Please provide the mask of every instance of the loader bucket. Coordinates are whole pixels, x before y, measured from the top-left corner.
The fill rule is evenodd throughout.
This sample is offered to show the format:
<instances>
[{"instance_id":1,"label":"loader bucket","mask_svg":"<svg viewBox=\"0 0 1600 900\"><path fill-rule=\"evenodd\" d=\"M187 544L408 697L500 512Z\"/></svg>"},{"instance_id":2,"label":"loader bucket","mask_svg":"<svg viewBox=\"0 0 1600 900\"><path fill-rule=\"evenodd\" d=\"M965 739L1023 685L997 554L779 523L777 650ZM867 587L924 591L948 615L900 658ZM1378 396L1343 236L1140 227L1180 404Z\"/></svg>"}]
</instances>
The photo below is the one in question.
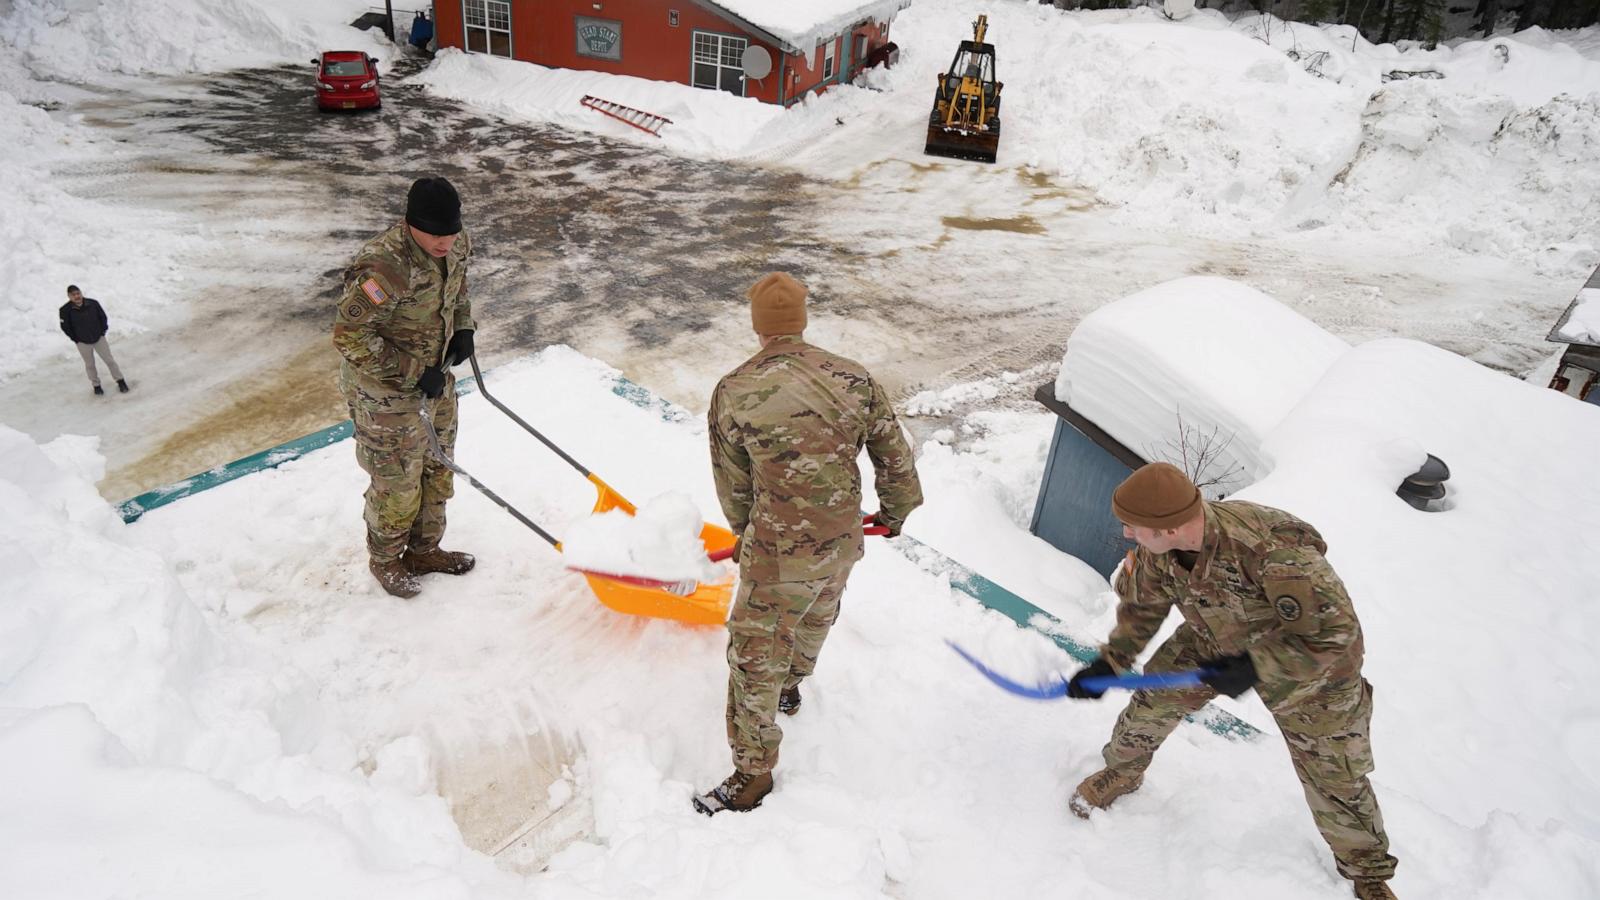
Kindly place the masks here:
<instances>
[{"instance_id":1,"label":"loader bucket","mask_svg":"<svg viewBox=\"0 0 1600 900\"><path fill-rule=\"evenodd\" d=\"M925 148L925 154L992 163L996 161L1000 135L998 123L986 131L966 131L955 128L947 128L936 114L930 118Z\"/></svg>"},{"instance_id":2,"label":"loader bucket","mask_svg":"<svg viewBox=\"0 0 1600 900\"><path fill-rule=\"evenodd\" d=\"M688 596L679 596L657 588L640 586L586 572L585 577L597 598L606 606L623 614L671 619L691 624L720 625L726 621L732 598L734 578L731 573L717 582L700 584ZM636 507L592 473L589 478L598 491L594 513L618 510L633 516ZM707 523L702 527L701 538L708 553L734 546L735 536L727 529Z\"/></svg>"}]
</instances>

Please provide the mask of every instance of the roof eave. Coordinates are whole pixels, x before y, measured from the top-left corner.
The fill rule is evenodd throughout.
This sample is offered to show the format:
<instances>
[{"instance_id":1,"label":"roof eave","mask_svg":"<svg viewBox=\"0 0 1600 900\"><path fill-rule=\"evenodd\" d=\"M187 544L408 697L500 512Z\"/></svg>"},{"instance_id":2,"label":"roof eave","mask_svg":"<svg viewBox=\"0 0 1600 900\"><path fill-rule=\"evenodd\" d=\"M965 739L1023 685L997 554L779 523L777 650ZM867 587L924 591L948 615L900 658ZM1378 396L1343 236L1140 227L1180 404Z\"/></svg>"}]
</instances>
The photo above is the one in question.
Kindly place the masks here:
<instances>
[{"instance_id":1,"label":"roof eave","mask_svg":"<svg viewBox=\"0 0 1600 900\"><path fill-rule=\"evenodd\" d=\"M800 54L805 52L763 28L748 21L710 0L690 0L690 2L745 30L766 42L774 45L787 54Z\"/></svg>"}]
</instances>

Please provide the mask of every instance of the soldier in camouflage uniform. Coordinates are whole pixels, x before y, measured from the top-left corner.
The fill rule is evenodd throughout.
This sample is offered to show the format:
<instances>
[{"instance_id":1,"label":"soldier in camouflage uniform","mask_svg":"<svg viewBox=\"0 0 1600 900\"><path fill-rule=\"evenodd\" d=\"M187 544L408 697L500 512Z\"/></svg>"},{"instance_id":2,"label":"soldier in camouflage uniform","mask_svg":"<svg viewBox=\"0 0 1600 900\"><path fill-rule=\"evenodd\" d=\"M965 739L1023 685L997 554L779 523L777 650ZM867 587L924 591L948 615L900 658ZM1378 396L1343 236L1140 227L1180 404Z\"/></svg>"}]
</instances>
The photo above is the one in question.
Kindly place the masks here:
<instances>
[{"instance_id":1,"label":"soldier in camouflage uniform","mask_svg":"<svg viewBox=\"0 0 1600 900\"><path fill-rule=\"evenodd\" d=\"M792 715L800 705L799 683L813 672L825 638L836 620L850 569L863 555L860 476L857 459L864 446L873 464L880 510L873 518L894 536L923 498L911 450L885 392L860 364L804 343L806 288L787 274L772 273L750 288L752 322L763 349L719 381L707 413L711 455L718 496L732 530L739 538L740 585L729 619L727 729L735 770L720 786L694 800L701 813L754 808L771 789L782 733L774 720L779 710Z\"/></svg>"},{"instance_id":2,"label":"soldier in camouflage uniform","mask_svg":"<svg viewBox=\"0 0 1600 900\"><path fill-rule=\"evenodd\" d=\"M1137 470L1113 494L1113 511L1124 524L1124 535L1139 544L1116 574L1117 623L1099 656L1074 678L1068 694L1082 699L1101 696L1080 683L1085 677L1127 671L1176 605L1184 621L1147 664L1147 672L1212 668L1198 689L1136 692L1118 720L1103 754L1106 767L1082 781L1071 799L1072 812L1084 817L1139 787L1155 752L1182 719L1221 692L1236 697L1253 687L1278 722L1316 824L1359 898L1394 898L1387 884L1396 867L1368 775L1374 768L1369 736L1373 689L1362 675L1363 635L1349 596L1325 557L1326 545L1314 527L1280 510L1240 501L1206 502L1184 472L1166 463L1154 463Z\"/></svg>"},{"instance_id":3,"label":"soldier in camouflage uniform","mask_svg":"<svg viewBox=\"0 0 1600 900\"><path fill-rule=\"evenodd\" d=\"M475 565L470 554L443 550L438 546L445 528L445 503L453 494L452 473L429 455L419 413L426 405L446 454L453 450L457 418L454 379L448 368L472 356L474 324L467 292L466 267L472 243L461 227L459 195L445 178L426 178L415 181L408 195L406 219L365 244L347 271L333 326L333 342L342 357L340 385L353 419L357 460L370 477L364 509L370 569L385 591L407 599L420 592L419 575L435 572L462 575Z\"/></svg>"}]
</instances>

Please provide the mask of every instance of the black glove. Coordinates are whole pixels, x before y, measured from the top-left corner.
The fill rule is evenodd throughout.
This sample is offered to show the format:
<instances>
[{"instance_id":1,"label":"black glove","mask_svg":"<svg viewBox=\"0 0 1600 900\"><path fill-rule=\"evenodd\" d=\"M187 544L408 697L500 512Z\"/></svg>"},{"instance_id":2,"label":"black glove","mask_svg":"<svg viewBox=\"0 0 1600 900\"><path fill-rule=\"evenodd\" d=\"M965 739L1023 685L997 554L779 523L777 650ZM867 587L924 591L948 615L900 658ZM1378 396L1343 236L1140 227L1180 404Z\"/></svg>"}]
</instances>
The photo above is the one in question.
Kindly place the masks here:
<instances>
[{"instance_id":1,"label":"black glove","mask_svg":"<svg viewBox=\"0 0 1600 900\"><path fill-rule=\"evenodd\" d=\"M1103 690L1093 690L1083 686L1082 681L1087 678L1113 676L1117 674L1111 665L1102 657L1097 657L1073 676L1068 685L1067 696L1076 699L1098 699L1106 692Z\"/></svg>"},{"instance_id":2,"label":"black glove","mask_svg":"<svg viewBox=\"0 0 1600 900\"><path fill-rule=\"evenodd\" d=\"M417 380L417 387L424 397L431 399L435 399L441 396L445 383L445 377L444 370L439 367L429 367L424 370Z\"/></svg>"},{"instance_id":3,"label":"black glove","mask_svg":"<svg viewBox=\"0 0 1600 900\"><path fill-rule=\"evenodd\" d=\"M1203 662L1201 667L1212 670L1212 674L1202 676L1200 680L1204 684L1227 696L1236 698L1254 686L1259 678L1252 660L1247 653L1234 656L1223 657Z\"/></svg>"},{"instance_id":4,"label":"black glove","mask_svg":"<svg viewBox=\"0 0 1600 900\"><path fill-rule=\"evenodd\" d=\"M450 366L458 365L468 360L474 354L474 329L465 329L456 331L449 342L445 358Z\"/></svg>"}]
</instances>

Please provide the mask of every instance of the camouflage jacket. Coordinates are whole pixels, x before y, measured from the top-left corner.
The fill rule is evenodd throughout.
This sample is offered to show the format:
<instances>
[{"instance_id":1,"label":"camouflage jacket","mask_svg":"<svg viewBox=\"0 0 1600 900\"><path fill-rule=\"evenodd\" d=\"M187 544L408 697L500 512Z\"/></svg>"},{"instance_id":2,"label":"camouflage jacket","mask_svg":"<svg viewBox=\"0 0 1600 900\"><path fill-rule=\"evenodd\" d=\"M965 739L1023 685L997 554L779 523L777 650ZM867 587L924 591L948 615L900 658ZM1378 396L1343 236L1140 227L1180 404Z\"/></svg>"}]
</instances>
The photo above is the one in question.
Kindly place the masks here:
<instances>
[{"instance_id":1,"label":"camouflage jacket","mask_svg":"<svg viewBox=\"0 0 1600 900\"><path fill-rule=\"evenodd\" d=\"M474 328L465 272L471 249L470 239L464 231L445 259L448 275L442 274L438 260L421 250L401 222L365 244L345 273L345 288L339 300L333 327L333 343L343 358L340 385L347 395L357 390L378 401L421 402L414 383L425 368L438 365L454 331Z\"/></svg>"},{"instance_id":2,"label":"camouflage jacket","mask_svg":"<svg viewBox=\"0 0 1600 900\"><path fill-rule=\"evenodd\" d=\"M713 393L708 418L712 467L720 502L732 530L743 538L742 575L760 581L804 581L832 576L862 557L860 452L864 445L874 466L881 520L898 527L923 499L910 447L885 393L860 364L809 345L794 336L778 337L722 379Z\"/></svg>"},{"instance_id":3,"label":"camouflage jacket","mask_svg":"<svg viewBox=\"0 0 1600 900\"><path fill-rule=\"evenodd\" d=\"M1154 554L1142 547L1130 554L1115 576L1119 601L1116 626L1100 652L1118 669L1127 669L1160 627L1174 604L1180 611L1202 657L1249 654L1259 674L1258 693L1269 706L1288 705L1316 694L1325 685L1359 676L1363 659L1363 635L1346 588L1325 558L1326 545L1314 527L1281 510L1241 501L1206 502L1204 538L1192 571L1183 568L1174 553Z\"/></svg>"}]
</instances>

